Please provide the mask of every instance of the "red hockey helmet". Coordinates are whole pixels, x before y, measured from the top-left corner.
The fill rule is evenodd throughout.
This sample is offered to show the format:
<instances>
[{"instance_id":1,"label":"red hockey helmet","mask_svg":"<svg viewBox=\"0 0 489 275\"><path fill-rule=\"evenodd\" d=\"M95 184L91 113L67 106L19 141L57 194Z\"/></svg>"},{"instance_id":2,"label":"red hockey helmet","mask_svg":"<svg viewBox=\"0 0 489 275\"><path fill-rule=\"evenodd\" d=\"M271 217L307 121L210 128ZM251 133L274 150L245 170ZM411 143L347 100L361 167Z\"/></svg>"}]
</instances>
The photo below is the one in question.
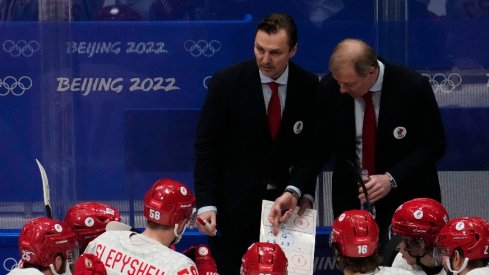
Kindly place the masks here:
<instances>
[{"instance_id":1,"label":"red hockey helmet","mask_svg":"<svg viewBox=\"0 0 489 275\"><path fill-rule=\"evenodd\" d=\"M75 205L70 208L65 216L64 221L73 231L75 233L79 245L82 250L88 245L88 243L101 234L104 233L107 223L111 221L120 221L120 214L118 209L106 204L98 202L84 202Z\"/></svg>"},{"instance_id":2,"label":"red hockey helmet","mask_svg":"<svg viewBox=\"0 0 489 275\"><path fill-rule=\"evenodd\" d=\"M448 222L440 231L435 241L435 251L434 255L437 261L441 262L441 258L444 256L451 256L456 248L459 248L463 250L463 255L470 260L474 260L486 258L489 258L489 253L487 249L489 241L489 229L486 223L482 218L474 217L459 217L461 218L456 218Z\"/></svg>"},{"instance_id":3,"label":"red hockey helmet","mask_svg":"<svg viewBox=\"0 0 489 275\"><path fill-rule=\"evenodd\" d=\"M247 251L242 258L241 275L256 275L263 274L278 275L282 275L287 274L287 269L288 261L283 251L279 245L274 243L256 242L249 247Z\"/></svg>"},{"instance_id":4,"label":"red hockey helmet","mask_svg":"<svg viewBox=\"0 0 489 275\"><path fill-rule=\"evenodd\" d=\"M391 222L391 230L397 235L414 239L422 239L427 247L432 245L438 233L441 229L448 221L448 213L442 204L435 200L428 198L417 198L408 201L399 206L394 213Z\"/></svg>"},{"instance_id":5,"label":"red hockey helmet","mask_svg":"<svg viewBox=\"0 0 489 275\"><path fill-rule=\"evenodd\" d=\"M147 192L144 199L144 214L145 218L158 224L172 226L185 219L190 218L194 210L196 199L188 187L182 183L169 179L158 179Z\"/></svg>"},{"instance_id":6,"label":"red hockey helmet","mask_svg":"<svg viewBox=\"0 0 489 275\"><path fill-rule=\"evenodd\" d=\"M19 248L21 255L22 261L37 266L46 267L53 263L57 254L61 254L68 263L69 264L74 264L78 255L78 246L75 235L71 229L63 222L45 217L31 219L23 227L19 236Z\"/></svg>"},{"instance_id":7,"label":"red hockey helmet","mask_svg":"<svg viewBox=\"0 0 489 275\"><path fill-rule=\"evenodd\" d=\"M330 245L336 243L340 251L343 256L359 258L362 257L367 257L373 255L377 248L379 237L379 229L372 215L367 210L349 210L344 212L334 220L330 237Z\"/></svg>"}]
</instances>

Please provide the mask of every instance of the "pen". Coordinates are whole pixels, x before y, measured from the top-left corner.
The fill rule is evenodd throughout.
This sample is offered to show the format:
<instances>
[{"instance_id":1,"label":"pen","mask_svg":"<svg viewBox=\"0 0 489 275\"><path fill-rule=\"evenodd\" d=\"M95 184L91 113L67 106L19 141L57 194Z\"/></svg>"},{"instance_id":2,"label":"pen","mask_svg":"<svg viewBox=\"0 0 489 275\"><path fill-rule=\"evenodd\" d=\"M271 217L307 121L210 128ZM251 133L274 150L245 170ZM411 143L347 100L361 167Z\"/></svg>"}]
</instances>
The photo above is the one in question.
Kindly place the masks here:
<instances>
[{"instance_id":1,"label":"pen","mask_svg":"<svg viewBox=\"0 0 489 275\"><path fill-rule=\"evenodd\" d=\"M211 231L211 226L209 222L205 220L204 220L198 216L197 215L196 220L210 232L215 236L221 236L220 232L215 229L213 230L215 231Z\"/></svg>"},{"instance_id":2,"label":"pen","mask_svg":"<svg viewBox=\"0 0 489 275\"><path fill-rule=\"evenodd\" d=\"M376 208L374 204L369 201L369 199L366 187L365 186L365 182L370 181L370 178L369 173L367 169L362 169L361 172L361 177L362 181L361 186L364 191L366 202L362 205L362 209L364 209L370 212L375 219L376 216Z\"/></svg>"}]
</instances>

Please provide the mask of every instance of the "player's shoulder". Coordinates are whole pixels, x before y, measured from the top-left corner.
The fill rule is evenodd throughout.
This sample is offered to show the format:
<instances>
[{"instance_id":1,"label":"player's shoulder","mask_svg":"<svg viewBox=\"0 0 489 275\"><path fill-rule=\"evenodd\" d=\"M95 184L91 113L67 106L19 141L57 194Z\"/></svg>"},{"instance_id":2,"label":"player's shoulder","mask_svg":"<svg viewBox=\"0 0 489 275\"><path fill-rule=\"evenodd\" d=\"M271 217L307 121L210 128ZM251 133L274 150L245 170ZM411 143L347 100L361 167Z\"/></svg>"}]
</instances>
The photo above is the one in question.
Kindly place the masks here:
<instances>
[{"instance_id":1,"label":"player's shoulder","mask_svg":"<svg viewBox=\"0 0 489 275\"><path fill-rule=\"evenodd\" d=\"M112 231L107 231L103 233L93 240L103 241L101 240L107 240L109 241L114 240L130 238L128 237L135 233L131 231L121 231L116 230Z\"/></svg>"},{"instance_id":2,"label":"player's shoulder","mask_svg":"<svg viewBox=\"0 0 489 275\"><path fill-rule=\"evenodd\" d=\"M170 250L169 252L170 256L173 260L172 261L176 274L187 274L184 271L190 272L188 274L196 274L197 270L196 265L190 258L183 254L176 251Z\"/></svg>"},{"instance_id":3,"label":"player's shoulder","mask_svg":"<svg viewBox=\"0 0 489 275\"><path fill-rule=\"evenodd\" d=\"M379 272L375 274L382 275L412 275L416 273L412 272L405 269L393 267L382 266L380 267L379 268Z\"/></svg>"},{"instance_id":4,"label":"player's shoulder","mask_svg":"<svg viewBox=\"0 0 489 275\"><path fill-rule=\"evenodd\" d=\"M42 275L43 273L37 269L35 268L14 268L16 269L12 269L7 275Z\"/></svg>"},{"instance_id":5,"label":"player's shoulder","mask_svg":"<svg viewBox=\"0 0 489 275\"><path fill-rule=\"evenodd\" d=\"M489 267L483 267L481 268L477 268L472 270L465 274L468 275L485 275L489 274Z\"/></svg>"},{"instance_id":6,"label":"player's shoulder","mask_svg":"<svg viewBox=\"0 0 489 275\"><path fill-rule=\"evenodd\" d=\"M426 274L421 269L416 266L409 265L405 259L403 258L401 253L398 253L395 258L391 266L392 267L409 271L410 272L412 272L409 274Z\"/></svg>"},{"instance_id":7,"label":"player's shoulder","mask_svg":"<svg viewBox=\"0 0 489 275\"><path fill-rule=\"evenodd\" d=\"M85 252L89 253L93 253L96 245L101 244L112 244L124 242L124 240L128 240L131 234L135 234L133 232L129 231L106 231L90 242L85 250Z\"/></svg>"},{"instance_id":8,"label":"player's shoulder","mask_svg":"<svg viewBox=\"0 0 489 275\"><path fill-rule=\"evenodd\" d=\"M402 254L401 253L397 253L397 254L393 261L391 266L393 267L400 268L404 269L411 268L411 267L402 256Z\"/></svg>"},{"instance_id":9,"label":"player's shoulder","mask_svg":"<svg viewBox=\"0 0 489 275\"><path fill-rule=\"evenodd\" d=\"M407 261L403 258L401 253L398 253L395 258L391 266L394 268L405 270L409 272L408 274L421 275L426 275L426 272L422 270L420 266L414 265L409 265ZM446 272L442 269L439 273L435 274L438 275L446 275Z\"/></svg>"},{"instance_id":10,"label":"player's shoulder","mask_svg":"<svg viewBox=\"0 0 489 275\"><path fill-rule=\"evenodd\" d=\"M151 253L151 255L146 255L146 260L155 266L164 271L164 274L198 274L196 265L192 260L185 255L165 247L160 251L158 255L155 255L155 253Z\"/></svg>"},{"instance_id":11,"label":"player's shoulder","mask_svg":"<svg viewBox=\"0 0 489 275\"><path fill-rule=\"evenodd\" d=\"M168 251L172 256L175 260L181 263L186 264L195 265L195 264L192 259L187 256L184 254L171 249L168 250Z\"/></svg>"}]
</instances>

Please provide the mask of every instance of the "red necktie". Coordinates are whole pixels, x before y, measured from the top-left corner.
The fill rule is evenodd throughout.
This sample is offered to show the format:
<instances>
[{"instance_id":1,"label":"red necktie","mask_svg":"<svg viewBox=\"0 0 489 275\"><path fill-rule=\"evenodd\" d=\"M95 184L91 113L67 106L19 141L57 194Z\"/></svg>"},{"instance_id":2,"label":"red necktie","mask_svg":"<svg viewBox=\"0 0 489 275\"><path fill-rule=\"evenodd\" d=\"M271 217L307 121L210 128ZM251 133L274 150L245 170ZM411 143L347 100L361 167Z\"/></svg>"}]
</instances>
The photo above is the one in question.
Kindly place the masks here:
<instances>
[{"instance_id":1,"label":"red necktie","mask_svg":"<svg viewBox=\"0 0 489 275\"><path fill-rule=\"evenodd\" d=\"M280 126L281 118L281 110L280 101L278 93L278 86L279 84L275 82L270 82L268 84L272 92L272 93L268 106L268 121L271 137L274 142L275 140Z\"/></svg>"},{"instance_id":2,"label":"red necktie","mask_svg":"<svg viewBox=\"0 0 489 275\"><path fill-rule=\"evenodd\" d=\"M376 135L376 126L375 111L372 100L372 92L369 92L363 96L365 103L365 107L363 124L362 137L362 168L367 169L370 175L375 175L375 157Z\"/></svg>"}]
</instances>

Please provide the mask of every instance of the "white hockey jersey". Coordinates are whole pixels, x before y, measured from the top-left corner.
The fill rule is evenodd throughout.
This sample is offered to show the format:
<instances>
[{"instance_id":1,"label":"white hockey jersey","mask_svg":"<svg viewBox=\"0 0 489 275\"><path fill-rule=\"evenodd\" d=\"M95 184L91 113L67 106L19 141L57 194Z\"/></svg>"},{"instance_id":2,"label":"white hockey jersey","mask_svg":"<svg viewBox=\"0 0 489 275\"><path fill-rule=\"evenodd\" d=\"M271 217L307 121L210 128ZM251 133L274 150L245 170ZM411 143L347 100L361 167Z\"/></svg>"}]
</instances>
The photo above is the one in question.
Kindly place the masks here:
<instances>
[{"instance_id":1,"label":"white hockey jersey","mask_svg":"<svg viewBox=\"0 0 489 275\"><path fill-rule=\"evenodd\" d=\"M426 271L425 273L419 266L413 266L408 264L406 260L402 257L402 253L399 252L396 256L391 266L393 267L402 269L407 270L411 272L411 274L418 275L426 275ZM437 275L447 275L443 268Z\"/></svg>"},{"instance_id":2,"label":"white hockey jersey","mask_svg":"<svg viewBox=\"0 0 489 275\"><path fill-rule=\"evenodd\" d=\"M12 269L7 275L43 275L43 273L37 269L35 268L14 268L16 269Z\"/></svg>"},{"instance_id":3,"label":"white hockey jersey","mask_svg":"<svg viewBox=\"0 0 489 275\"><path fill-rule=\"evenodd\" d=\"M369 273L369 274L382 275L411 275L414 273L407 270L402 269L398 268L382 266L379 266L377 271L373 273Z\"/></svg>"},{"instance_id":4,"label":"white hockey jersey","mask_svg":"<svg viewBox=\"0 0 489 275\"><path fill-rule=\"evenodd\" d=\"M182 254L172 250L158 242L142 234L138 234L130 231L107 231L89 243L84 253L90 253L96 255L102 262L105 265L108 275L122 274L133 275L137 274L144 275L198 275L195 263L189 258Z\"/></svg>"},{"instance_id":5,"label":"white hockey jersey","mask_svg":"<svg viewBox=\"0 0 489 275\"><path fill-rule=\"evenodd\" d=\"M481 268L477 268L472 270L465 274L468 275L489 275L489 267L485 267Z\"/></svg>"}]
</instances>

